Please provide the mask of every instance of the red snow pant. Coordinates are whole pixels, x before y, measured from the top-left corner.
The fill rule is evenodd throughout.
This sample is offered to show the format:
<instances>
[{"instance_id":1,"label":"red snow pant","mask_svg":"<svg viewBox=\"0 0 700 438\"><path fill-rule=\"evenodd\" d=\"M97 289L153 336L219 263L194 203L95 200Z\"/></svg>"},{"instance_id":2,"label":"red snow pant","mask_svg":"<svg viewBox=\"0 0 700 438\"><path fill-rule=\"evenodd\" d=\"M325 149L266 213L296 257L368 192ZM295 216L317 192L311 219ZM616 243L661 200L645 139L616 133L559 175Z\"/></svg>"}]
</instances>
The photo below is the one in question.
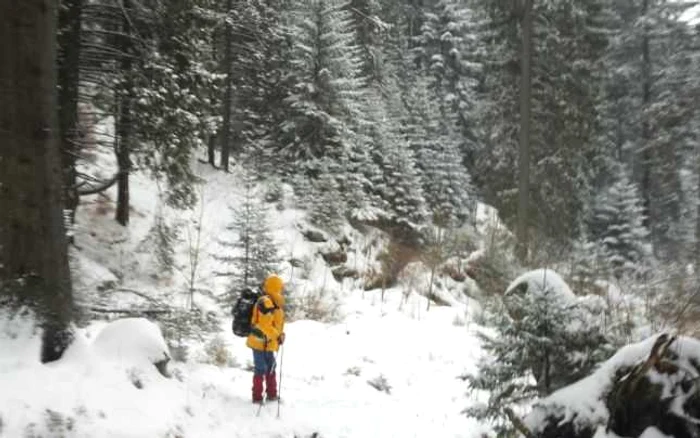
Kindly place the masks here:
<instances>
[{"instance_id":1,"label":"red snow pant","mask_svg":"<svg viewBox=\"0 0 700 438\"><path fill-rule=\"evenodd\" d=\"M267 400L276 400L278 396L277 391L276 368L276 363L274 353L269 351L262 351L253 349L254 367L254 371L252 393L253 402L261 402L263 393L263 380L266 387Z\"/></svg>"}]
</instances>

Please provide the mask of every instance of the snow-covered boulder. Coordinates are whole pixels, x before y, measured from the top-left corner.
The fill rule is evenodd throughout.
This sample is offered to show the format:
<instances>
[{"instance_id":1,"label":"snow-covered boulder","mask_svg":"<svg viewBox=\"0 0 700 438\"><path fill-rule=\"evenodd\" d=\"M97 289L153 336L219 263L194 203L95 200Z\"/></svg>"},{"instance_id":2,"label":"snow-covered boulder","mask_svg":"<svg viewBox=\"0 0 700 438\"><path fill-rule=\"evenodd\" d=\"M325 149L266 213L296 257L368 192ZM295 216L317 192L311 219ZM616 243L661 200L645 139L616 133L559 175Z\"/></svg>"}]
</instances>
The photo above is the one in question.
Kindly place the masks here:
<instances>
[{"instance_id":1,"label":"snow-covered boulder","mask_svg":"<svg viewBox=\"0 0 700 438\"><path fill-rule=\"evenodd\" d=\"M92 347L95 352L104 358L116 361L136 367L155 365L159 372L167 377L167 364L171 357L166 343L158 326L149 320L142 318L124 318L112 322L103 328L93 342Z\"/></svg>"},{"instance_id":2,"label":"snow-covered boulder","mask_svg":"<svg viewBox=\"0 0 700 438\"><path fill-rule=\"evenodd\" d=\"M686 337L674 338L664 333L639 343L624 347L589 376L556 392L535 404L531 413L525 418L524 425L536 438L596 438L668 436L678 438L688 438L700 436L700 392L697 385L700 374L700 341Z\"/></svg>"},{"instance_id":3,"label":"snow-covered boulder","mask_svg":"<svg viewBox=\"0 0 700 438\"><path fill-rule=\"evenodd\" d=\"M506 289L505 295L526 293L541 294L557 295L565 300L574 301L575 295L567 284L560 275L551 269L543 268L529 271L521 275L511 282Z\"/></svg>"}]
</instances>

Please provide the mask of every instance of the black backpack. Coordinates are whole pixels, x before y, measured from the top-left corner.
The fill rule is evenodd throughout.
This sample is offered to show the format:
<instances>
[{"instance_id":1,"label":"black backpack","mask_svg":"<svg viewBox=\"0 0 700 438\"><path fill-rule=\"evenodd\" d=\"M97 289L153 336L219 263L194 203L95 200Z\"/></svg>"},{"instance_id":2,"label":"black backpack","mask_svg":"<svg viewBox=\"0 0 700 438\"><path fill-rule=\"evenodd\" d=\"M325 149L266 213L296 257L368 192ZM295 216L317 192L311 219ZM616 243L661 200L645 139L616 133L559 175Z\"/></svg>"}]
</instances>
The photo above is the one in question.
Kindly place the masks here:
<instances>
[{"instance_id":1,"label":"black backpack","mask_svg":"<svg viewBox=\"0 0 700 438\"><path fill-rule=\"evenodd\" d=\"M247 337L251 331L251 321L254 307L258 300L263 295L261 293L249 288L245 288L241 293L232 310L233 321L232 322L232 330L235 335L241 337Z\"/></svg>"}]
</instances>

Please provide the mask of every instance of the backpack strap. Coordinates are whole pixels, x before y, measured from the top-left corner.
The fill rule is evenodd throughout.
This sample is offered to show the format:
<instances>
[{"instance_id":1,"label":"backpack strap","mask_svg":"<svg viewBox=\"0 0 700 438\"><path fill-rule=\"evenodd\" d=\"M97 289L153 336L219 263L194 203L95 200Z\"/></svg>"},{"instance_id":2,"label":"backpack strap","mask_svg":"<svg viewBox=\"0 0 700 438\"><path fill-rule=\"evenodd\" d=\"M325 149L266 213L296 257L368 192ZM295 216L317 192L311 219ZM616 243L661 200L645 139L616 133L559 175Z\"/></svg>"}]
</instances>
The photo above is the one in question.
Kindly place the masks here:
<instances>
[{"instance_id":1,"label":"backpack strap","mask_svg":"<svg viewBox=\"0 0 700 438\"><path fill-rule=\"evenodd\" d=\"M278 307L274 301L269 296L265 295L263 295L263 296L259 298L256 304L257 309L260 313L265 314L271 313L272 312L278 308ZM265 306L265 303L266 299L270 301L272 303L272 307L270 308Z\"/></svg>"}]
</instances>

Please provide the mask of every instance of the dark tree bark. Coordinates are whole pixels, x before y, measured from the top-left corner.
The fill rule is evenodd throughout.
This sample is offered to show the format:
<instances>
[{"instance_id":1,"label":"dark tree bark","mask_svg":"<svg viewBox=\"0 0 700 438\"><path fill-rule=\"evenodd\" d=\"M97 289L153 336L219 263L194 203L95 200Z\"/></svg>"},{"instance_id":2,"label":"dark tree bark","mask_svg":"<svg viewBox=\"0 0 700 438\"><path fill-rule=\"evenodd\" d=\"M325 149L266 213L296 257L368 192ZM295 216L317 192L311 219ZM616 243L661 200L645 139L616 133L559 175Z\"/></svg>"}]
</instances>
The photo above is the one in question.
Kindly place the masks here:
<instances>
[{"instance_id":1,"label":"dark tree bark","mask_svg":"<svg viewBox=\"0 0 700 438\"><path fill-rule=\"evenodd\" d=\"M518 257L523 261L527 259L528 250L529 188L531 108L531 64L533 13L533 0L524 0L523 5L522 30L521 67L520 102L520 125L519 148L519 179L518 190L519 194L517 224L516 232L517 236L517 245L516 249Z\"/></svg>"},{"instance_id":2,"label":"dark tree bark","mask_svg":"<svg viewBox=\"0 0 700 438\"><path fill-rule=\"evenodd\" d=\"M229 21L231 19L230 14L232 10L232 0L227 0L227 19L225 35L224 60L224 70L226 74L225 94L223 104L223 123L221 137L221 147L220 166L225 172L229 172L229 161L231 137L231 120L232 116L231 112L232 86L231 68L232 62L231 46L232 42L232 27Z\"/></svg>"},{"instance_id":3,"label":"dark tree bark","mask_svg":"<svg viewBox=\"0 0 700 438\"><path fill-rule=\"evenodd\" d=\"M75 212L79 203L79 196L77 192L76 158L79 151L78 118L78 106L81 34L81 22L82 0L62 0L59 11L59 21L58 44L59 48L58 67L58 79L59 91L58 95L59 117L59 126L61 137L61 144L64 178L64 207L71 212L71 222L74 222Z\"/></svg>"},{"instance_id":4,"label":"dark tree bark","mask_svg":"<svg viewBox=\"0 0 700 438\"><path fill-rule=\"evenodd\" d=\"M695 232L695 243L694 247L695 263L696 267L700 267L700 203L698 203L696 207L697 217L696 215ZM696 171L700 176L700 150L696 154ZM700 178L698 178L697 187L700 194ZM695 272L700 272L699 270Z\"/></svg>"},{"instance_id":5,"label":"dark tree bark","mask_svg":"<svg viewBox=\"0 0 700 438\"><path fill-rule=\"evenodd\" d=\"M56 65L56 2L51 0L33 0L11 1L0 1L0 16L4 22L0 29L0 85L0 206L0 291L4 302L22 303L33 307L43 330L41 359L44 363L60 358L72 338L69 326L72 319L73 302L61 197L62 189L62 164L57 126Z\"/></svg>"},{"instance_id":6,"label":"dark tree bark","mask_svg":"<svg viewBox=\"0 0 700 438\"><path fill-rule=\"evenodd\" d=\"M641 188L645 213L644 224L647 228L650 228L651 190L651 167L652 163L650 145L650 128L646 113L651 97L651 69L650 46L648 26L644 24L644 32L641 43L642 47L642 113L640 114L642 122L642 144L641 159L642 175ZM646 17L649 7L648 0L643 0L642 12Z\"/></svg>"},{"instance_id":7,"label":"dark tree bark","mask_svg":"<svg viewBox=\"0 0 700 438\"><path fill-rule=\"evenodd\" d=\"M207 147L208 162L212 167L216 167L215 154L215 148L216 144L217 134L216 134L209 136Z\"/></svg>"},{"instance_id":8,"label":"dark tree bark","mask_svg":"<svg viewBox=\"0 0 700 438\"><path fill-rule=\"evenodd\" d=\"M119 173L117 177L117 190L116 221L123 226L127 226L129 222L129 205L130 201L129 188L129 182L131 162L130 158L131 146L130 148L132 130L131 117L131 107L133 92L131 46L132 48L131 24L128 16L123 16L123 35L121 42L123 55L120 62L120 69L125 78L119 99L119 113L117 130L116 151ZM130 11L130 0L124 0L124 11Z\"/></svg>"}]
</instances>

